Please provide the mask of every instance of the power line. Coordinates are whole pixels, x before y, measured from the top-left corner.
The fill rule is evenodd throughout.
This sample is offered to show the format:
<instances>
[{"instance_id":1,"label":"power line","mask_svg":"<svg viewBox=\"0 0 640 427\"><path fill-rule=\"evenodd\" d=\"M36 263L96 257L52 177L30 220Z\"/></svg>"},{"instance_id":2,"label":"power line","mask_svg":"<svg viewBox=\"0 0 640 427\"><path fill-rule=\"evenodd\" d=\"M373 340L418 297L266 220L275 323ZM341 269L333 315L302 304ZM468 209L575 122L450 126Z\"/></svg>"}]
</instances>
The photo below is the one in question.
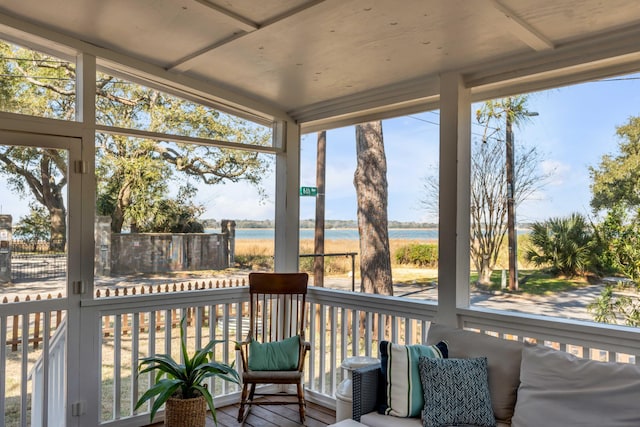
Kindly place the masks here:
<instances>
[{"instance_id":1,"label":"power line","mask_svg":"<svg viewBox=\"0 0 640 427\"><path fill-rule=\"evenodd\" d=\"M596 80L593 82L606 82L623 81L627 81L640 80L640 76L638 77L626 77L612 78L608 78Z\"/></svg>"},{"instance_id":2,"label":"power line","mask_svg":"<svg viewBox=\"0 0 640 427\"><path fill-rule=\"evenodd\" d=\"M441 123L432 121L411 115L406 116L415 120L438 126L440 126L440 124ZM471 135L487 139L487 140L492 139L498 141L503 141L493 136L486 137L482 134L475 132L471 132ZM488 129L490 129L497 132L501 129L499 128L493 128L489 127ZM478 126L483 126L479 124L472 122L472 124L474 124ZM432 113L438 115L440 114L434 113Z\"/></svg>"},{"instance_id":3,"label":"power line","mask_svg":"<svg viewBox=\"0 0 640 427\"><path fill-rule=\"evenodd\" d=\"M424 119L411 115L406 116L415 120L431 124L438 126L440 126L440 122L436 122L425 119Z\"/></svg>"}]
</instances>

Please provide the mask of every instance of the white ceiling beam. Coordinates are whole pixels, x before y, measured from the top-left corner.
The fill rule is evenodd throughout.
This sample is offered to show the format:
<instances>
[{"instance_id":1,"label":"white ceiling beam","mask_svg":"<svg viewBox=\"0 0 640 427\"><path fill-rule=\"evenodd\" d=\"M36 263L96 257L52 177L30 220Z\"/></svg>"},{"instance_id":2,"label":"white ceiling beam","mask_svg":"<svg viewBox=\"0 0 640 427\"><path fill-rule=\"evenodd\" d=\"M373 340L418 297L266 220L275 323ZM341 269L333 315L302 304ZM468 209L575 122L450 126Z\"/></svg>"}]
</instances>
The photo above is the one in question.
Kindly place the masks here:
<instances>
[{"instance_id":1,"label":"white ceiling beam","mask_svg":"<svg viewBox=\"0 0 640 427\"><path fill-rule=\"evenodd\" d=\"M553 71L565 70L578 65L592 63L603 60L616 61L624 61L625 56L640 52L640 27L635 26L624 29L620 29L607 34L602 34L591 38L556 46L554 50L541 52L533 57L529 54L514 56L494 61L490 64L484 64L463 71L467 87L473 87L491 84L498 84L520 78Z\"/></svg>"},{"instance_id":2,"label":"white ceiling beam","mask_svg":"<svg viewBox=\"0 0 640 427\"><path fill-rule=\"evenodd\" d=\"M532 75L515 78L511 80L472 88L472 98L473 102L519 94L539 91L569 85L608 78L636 72L640 69L640 52L634 54L582 64Z\"/></svg>"},{"instance_id":3,"label":"white ceiling beam","mask_svg":"<svg viewBox=\"0 0 640 427\"><path fill-rule=\"evenodd\" d=\"M537 51L541 51L553 49L554 45L551 41L508 8L497 0L490 0L490 4L498 11L503 23L516 37L533 49Z\"/></svg>"},{"instance_id":4,"label":"white ceiling beam","mask_svg":"<svg viewBox=\"0 0 640 427\"><path fill-rule=\"evenodd\" d=\"M206 47L196 52L191 53L180 59L166 68L170 71L185 72L189 70L206 54L220 47L260 30L265 28L310 9L325 1L326 0L313 0L291 9L260 24L255 28L233 34L222 40L217 41Z\"/></svg>"},{"instance_id":5,"label":"white ceiling beam","mask_svg":"<svg viewBox=\"0 0 640 427\"><path fill-rule=\"evenodd\" d=\"M386 119L404 116L438 109L440 96L437 95L432 97L427 97L415 100L359 111L303 123L301 125L301 130L303 134L311 133L353 125L361 123Z\"/></svg>"},{"instance_id":6,"label":"white ceiling beam","mask_svg":"<svg viewBox=\"0 0 640 427\"><path fill-rule=\"evenodd\" d=\"M253 31L259 28L259 24L256 23L247 18L228 9L222 7L218 5L212 3L206 0L193 0L198 3L217 12L226 16L236 22L237 25L240 26L241 30L247 32Z\"/></svg>"},{"instance_id":7,"label":"white ceiling beam","mask_svg":"<svg viewBox=\"0 0 640 427\"><path fill-rule=\"evenodd\" d=\"M305 133L313 131L322 127L331 128L370 121L385 118L395 117L436 108L439 97L439 76L426 76L425 77L404 82L325 102L319 103L288 112L290 116L300 123Z\"/></svg>"}]
</instances>

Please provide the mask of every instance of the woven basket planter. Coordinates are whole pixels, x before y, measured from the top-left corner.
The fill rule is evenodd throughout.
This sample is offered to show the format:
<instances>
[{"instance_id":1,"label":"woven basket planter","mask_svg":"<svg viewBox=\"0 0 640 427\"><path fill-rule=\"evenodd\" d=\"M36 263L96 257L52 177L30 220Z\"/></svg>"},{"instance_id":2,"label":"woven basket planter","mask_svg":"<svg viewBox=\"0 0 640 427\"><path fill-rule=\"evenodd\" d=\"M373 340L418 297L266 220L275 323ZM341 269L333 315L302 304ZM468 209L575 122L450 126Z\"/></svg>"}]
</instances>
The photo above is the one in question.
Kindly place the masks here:
<instances>
[{"instance_id":1,"label":"woven basket planter","mask_svg":"<svg viewBox=\"0 0 640 427\"><path fill-rule=\"evenodd\" d=\"M201 396L200 397L188 399L170 398L167 401L165 407L165 426L170 427L205 427L207 410L207 404L205 398Z\"/></svg>"}]
</instances>

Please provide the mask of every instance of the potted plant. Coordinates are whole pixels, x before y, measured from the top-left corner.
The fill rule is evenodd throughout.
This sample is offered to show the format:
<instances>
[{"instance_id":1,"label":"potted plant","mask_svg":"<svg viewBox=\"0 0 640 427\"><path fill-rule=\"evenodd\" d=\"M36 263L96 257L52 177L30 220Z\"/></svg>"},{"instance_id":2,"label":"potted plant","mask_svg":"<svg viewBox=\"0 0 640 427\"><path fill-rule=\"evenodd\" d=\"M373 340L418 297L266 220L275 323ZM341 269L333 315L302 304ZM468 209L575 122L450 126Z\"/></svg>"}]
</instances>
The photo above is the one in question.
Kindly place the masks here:
<instances>
[{"instance_id":1,"label":"potted plant","mask_svg":"<svg viewBox=\"0 0 640 427\"><path fill-rule=\"evenodd\" d=\"M155 396L151 410L150 417L152 422L156 413L161 406L165 403L165 425L172 427L189 426L205 426L207 405L217 426L216 412L212 395L204 382L207 378L216 377L235 383L239 383L239 375L232 365L213 361L213 347L224 340L212 340L203 348L196 351L190 358L186 346L186 339L184 335L184 324L185 318L183 317L180 324L180 330L181 350L183 363L174 360L171 355L161 354L143 358L139 365L139 375L157 370L154 384L137 400L136 409Z\"/></svg>"}]
</instances>

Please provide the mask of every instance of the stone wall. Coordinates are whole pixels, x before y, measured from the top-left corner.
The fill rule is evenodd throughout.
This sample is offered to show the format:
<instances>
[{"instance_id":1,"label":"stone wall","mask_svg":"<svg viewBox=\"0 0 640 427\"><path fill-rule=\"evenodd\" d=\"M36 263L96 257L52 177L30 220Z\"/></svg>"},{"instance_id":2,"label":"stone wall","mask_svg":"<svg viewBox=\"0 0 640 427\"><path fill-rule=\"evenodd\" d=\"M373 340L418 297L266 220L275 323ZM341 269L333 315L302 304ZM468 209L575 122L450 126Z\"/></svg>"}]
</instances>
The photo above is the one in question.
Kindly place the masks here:
<instances>
[{"instance_id":1,"label":"stone wall","mask_svg":"<svg viewBox=\"0 0 640 427\"><path fill-rule=\"evenodd\" d=\"M205 270L216 270L228 268L228 257L225 250L225 236L221 234L189 233L181 234L152 233L135 233L131 234L111 234L110 275L141 273L158 273L174 271Z\"/></svg>"}]
</instances>

